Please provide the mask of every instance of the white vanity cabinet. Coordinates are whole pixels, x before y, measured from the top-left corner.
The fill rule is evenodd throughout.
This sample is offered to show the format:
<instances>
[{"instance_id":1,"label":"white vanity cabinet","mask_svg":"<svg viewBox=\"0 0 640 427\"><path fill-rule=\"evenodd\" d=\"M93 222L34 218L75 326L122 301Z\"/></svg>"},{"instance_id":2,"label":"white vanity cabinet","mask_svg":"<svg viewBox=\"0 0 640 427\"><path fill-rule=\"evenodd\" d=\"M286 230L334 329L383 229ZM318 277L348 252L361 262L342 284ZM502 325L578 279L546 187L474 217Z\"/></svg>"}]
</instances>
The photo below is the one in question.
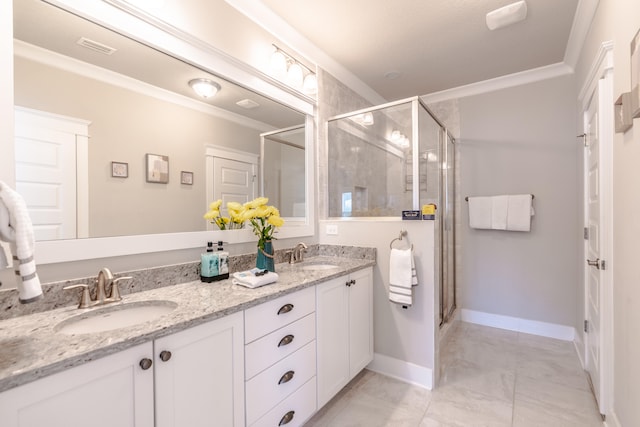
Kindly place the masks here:
<instances>
[{"instance_id":1,"label":"white vanity cabinet","mask_svg":"<svg viewBox=\"0 0 640 427\"><path fill-rule=\"evenodd\" d=\"M9 390L0 394L0 426L5 427L154 427L244 426L244 362L243 314L239 312L96 360Z\"/></svg>"},{"instance_id":2,"label":"white vanity cabinet","mask_svg":"<svg viewBox=\"0 0 640 427\"><path fill-rule=\"evenodd\" d=\"M0 424L4 427L114 427L154 427L154 409L152 352L152 343L149 342L120 352L0 393Z\"/></svg>"},{"instance_id":3,"label":"white vanity cabinet","mask_svg":"<svg viewBox=\"0 0 640 427\"><path fill-rule=\"evenodd\" d=\"M373 288L372 267L316 285L317 347L317 371L318 409L323 406L373 359Z\"/></svg>"},{"instance_id":4,"label":"white vanity cabinet","mask_svg":"<svg viewBox=\"0 0 640 427\"><path fill-rule=\"evenodd\" d=\"M244 426L244 336L242 311L159 339L154 341L155 399L155 427Z\"/></svg>"},{"instance_id":5,"label":"white vanity cabinet","mask_svg":"<svg viewBox=\"0 0 640 427\"><path fill-rule=\"evenodd\" d=\"M245 324L246 424L251 427L285 425L289 427L302 425L316 410L316 347L315 288L311 287L284 296L249 309L245 311Z\"/></svg>"}]
</instances>

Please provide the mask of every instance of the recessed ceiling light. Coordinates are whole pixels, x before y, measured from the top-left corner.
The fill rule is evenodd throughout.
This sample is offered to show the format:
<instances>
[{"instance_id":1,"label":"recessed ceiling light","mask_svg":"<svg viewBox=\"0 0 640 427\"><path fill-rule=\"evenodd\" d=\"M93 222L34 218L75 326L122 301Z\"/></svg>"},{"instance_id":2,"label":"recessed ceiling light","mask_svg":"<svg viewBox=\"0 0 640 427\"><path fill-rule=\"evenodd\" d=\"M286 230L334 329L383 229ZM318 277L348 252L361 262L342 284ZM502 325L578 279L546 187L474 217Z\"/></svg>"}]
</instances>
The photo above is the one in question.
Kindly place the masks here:
<instances>
[{"instance_id":1,"label":"recessed ceiling light","mask_svg":"<svg viewBox=\"0 0 640 427\"><path fill-rule=\"evenodd\" d=\"M217 83L211 80L203 78L197 78L189 81L189 86L191 86L195 93L200 96L204 98L209 98L215 96L217 92L221 90L221 86Z\"/></svg>"},{"instance_id":2,"label":"recessed ceiling light","mask_svg":"<svg viewBox=\"0 0 640 427\"><path fill-rule=\"evenodd\" d=\"M261 105L256 102L252 100L248 99L244 99L237 102L236 101L236 105L246 109L251 109L259 107Z\"/></svg>"},{"instance_id":3,"label":"recessed ceiling light","mask_svg":"<svg viewBox=\"0 0 640 427\"><path fill-rule=\"evenodd\" d=\"M393 80L399 78L401 75L401 73L396 71L391 71L384 74L384 77L389 80Z\"/></svg>"}]
</instances>

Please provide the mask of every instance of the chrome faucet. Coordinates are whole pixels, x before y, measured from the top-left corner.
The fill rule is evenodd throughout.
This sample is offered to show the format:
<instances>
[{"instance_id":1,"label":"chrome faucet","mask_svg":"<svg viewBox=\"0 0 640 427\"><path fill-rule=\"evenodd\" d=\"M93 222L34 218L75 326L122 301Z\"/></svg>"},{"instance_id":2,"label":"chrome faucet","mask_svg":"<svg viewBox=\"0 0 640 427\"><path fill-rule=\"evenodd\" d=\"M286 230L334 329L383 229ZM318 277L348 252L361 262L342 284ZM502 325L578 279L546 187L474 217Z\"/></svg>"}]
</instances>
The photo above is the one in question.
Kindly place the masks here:
<instances>
[{"instance_id":1,"label":"chrome faucet","mask_svg":"<svg viewBox=\"0 0 640 427\"><path fill-rule=\"evenodd\" d=\"M301 242L300 241L290 253L290 264L294 264L297 263L302 262L304 257L304 253L308 247L305 243Z\"/></svg>"},{"instance_id":2,"label":"chrome faucet","mask_svg":"<svg viewBox=\"0 0 640 427\"><path fill-rule=\"evenodd\" d=\"M64 290L71 289L82 288L82 291L78 308L82 309L120 301L122 300L119 289L118 283L122 280L132 279L132 277L127 276L114 279L113 275L107 267L101 269L97 276L96 285L96 294L95 299L91 299L89 289L89 285L83 284L71 285L63 288ZM106 290L108 285L111 285L110 293L108 297L106 295Z\"/></svg>"}]
</instances>

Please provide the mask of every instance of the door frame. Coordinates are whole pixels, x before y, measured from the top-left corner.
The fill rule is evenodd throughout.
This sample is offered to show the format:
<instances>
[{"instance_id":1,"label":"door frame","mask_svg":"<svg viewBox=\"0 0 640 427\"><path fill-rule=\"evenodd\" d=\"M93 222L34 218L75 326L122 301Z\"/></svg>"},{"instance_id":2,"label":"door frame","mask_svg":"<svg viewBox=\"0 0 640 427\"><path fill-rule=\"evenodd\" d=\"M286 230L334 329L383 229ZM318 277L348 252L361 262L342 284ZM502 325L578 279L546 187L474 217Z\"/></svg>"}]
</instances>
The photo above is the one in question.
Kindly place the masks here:
<instances>
[{"instance_id":1,"label":"door frame","mask_svg":"<svg viewBox=\"0 0 640 427\"><path fill-rule=\"evenodd\" d=\"M205 146L205 165L206 185L205 189L206 193L206 202L205 211L208 210L209 203L214 201L214 158L221 158L251 164L252 166L254 175L253 190L254 195L258 196L258 186L257 182L258 172L259 155L229 148L211 145ZM207 223L207 230L215 230L212 224Z\"/></svg>"},{"instance_id":2,"label":"door frame","mask_svg":"<svg viewBox=\"0 0 640 427\"><path fill-rule=\"evenodd\" d=\"M600 329L600 366L601 378L599 410L605 416L611 412L613 399L613 273L614 262L612 248L613 228L613 144L614 140L613 81L613 42L606 42L601 45L579 95L584 130L586 128L587 110L595 91L600 90L598 104L599 115L597 131L600 143L600 173L599 180L601 200L601 212L600 225L601 229L600 256L606 263L606 268L601 270L600 303L601 322ZM586 320L588 307L588 267L586 263L588 241L584 240L581 261L583 272L583 315ZM583 226L587 225L588 208L586 171L587 159L586 150L583 150ZM582 364L586 369L588 353L588 335L583 334L584 339L581 346L577 343Z\"/></svg>"}]
</instances>

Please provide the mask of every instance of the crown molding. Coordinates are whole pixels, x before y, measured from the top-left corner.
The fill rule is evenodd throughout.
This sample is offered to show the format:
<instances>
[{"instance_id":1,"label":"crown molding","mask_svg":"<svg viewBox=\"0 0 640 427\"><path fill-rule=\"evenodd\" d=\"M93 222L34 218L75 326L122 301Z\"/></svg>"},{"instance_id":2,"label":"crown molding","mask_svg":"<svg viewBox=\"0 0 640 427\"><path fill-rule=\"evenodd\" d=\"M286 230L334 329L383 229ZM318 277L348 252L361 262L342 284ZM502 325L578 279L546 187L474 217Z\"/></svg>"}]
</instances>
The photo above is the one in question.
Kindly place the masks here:
<instances>
[{"instance_id":1,"label":"crown molding","mask_svg":"<svg viewBox=\"0 0 640 427\"><path fill-rule=\"evenodd\" d=\"M213 116L264 132L274 130L273 126L228 111L152 85L141 81L79 60L18 40L14 40L14 54L19 57L40 63L72 73L157 99Z\"/></svg>"},{"instance_id":2,"label":"crown molding","mask_svg":"<svg viewBox=\"0 0 640 427\"><path fill-rule=\"evenodd\" d=\"M613 69L614 65L613 52L614 45L612 41L606 41L601 44L582 85L578 95L578 99L581 103L584 111L587 106L598 82L601 78L605 76L606 72Z\"/></svg>"},{"instance_id":3,"label":"crown molding","mask_svg":"<svg viewBox=\"0 0 640 427\"><path fill-rule=\"evenodd\" d=\"M564 63L574 69L577 65L581 51L589 31L592 22L595 16L599 2L599 0L579 0L573 22L564 56Z\"/></svg>"},{"instance_id":4,"label":"crown molding","mask_svg":"<svg viewBox=\"0 0 640 427\"><path fill-rule=\"evenodd\" d=\"M254 0L249 2L241 0L224 0L230 5L277 38L302 57L313 62L318 66L328 72L368 101L375 105L388 102L387 100L339 63L302 35L283 19L269 8L261 0Z\"/></svg>"},{"instance_id":5,"label":"crown molding","mask_svg":"<svg viewBox=\"0 0 640 427\"><path fill-rule=\"evenodd\" d=\"M563 62L554 64L503 76L491 79L433 93L421 96L422 101L428 104L452 99L456 99L481 94L498 90L532 83L544 80L572 74L574 70Z\"/></svg>"}]
</instances>

